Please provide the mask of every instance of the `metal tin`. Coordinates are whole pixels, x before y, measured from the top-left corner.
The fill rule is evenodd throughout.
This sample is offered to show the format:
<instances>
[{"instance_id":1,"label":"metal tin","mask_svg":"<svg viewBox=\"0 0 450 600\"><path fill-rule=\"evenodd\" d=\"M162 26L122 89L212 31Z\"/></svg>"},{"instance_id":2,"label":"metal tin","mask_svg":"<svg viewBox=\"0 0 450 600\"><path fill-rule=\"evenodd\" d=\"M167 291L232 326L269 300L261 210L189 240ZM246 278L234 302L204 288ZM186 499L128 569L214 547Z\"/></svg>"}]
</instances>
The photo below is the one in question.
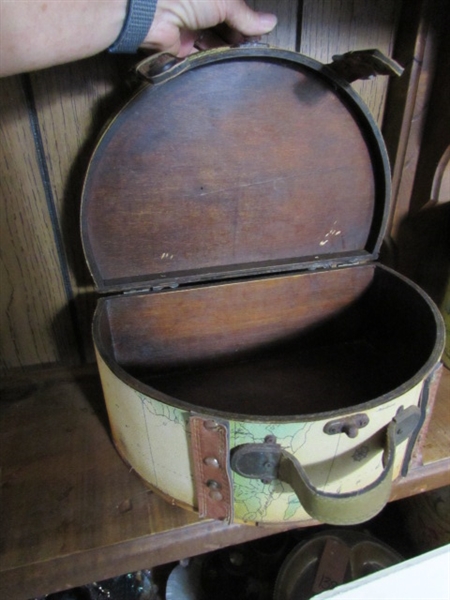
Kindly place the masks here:
<instances>
[{"instance_id":1,"label":"metal tin","mask_svg":"<svg viewBox=\"0 0 450 600\"><path fill-rule=\"evenodd\" d=\"M307 600L322 592L332 589L337 586L360 578L401 562L403 558L396 551L377 539L369 535L355 531L339 529L321 533L298 545L294 548L285 560L278 575L274 593L274 600Z\"/></svg>"}]
</instances>

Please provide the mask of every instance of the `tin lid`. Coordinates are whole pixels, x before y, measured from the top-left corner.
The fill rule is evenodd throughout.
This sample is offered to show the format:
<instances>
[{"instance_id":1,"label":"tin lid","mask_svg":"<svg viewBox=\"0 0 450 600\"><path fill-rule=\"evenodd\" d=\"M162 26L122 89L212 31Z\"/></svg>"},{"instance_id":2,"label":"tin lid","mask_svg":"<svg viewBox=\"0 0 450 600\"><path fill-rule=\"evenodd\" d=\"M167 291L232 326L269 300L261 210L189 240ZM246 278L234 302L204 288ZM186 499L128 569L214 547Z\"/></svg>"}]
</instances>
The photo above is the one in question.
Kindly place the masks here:
<instances>
[{"instance_id":1,"label":"tin lid","mask_svg":"<svg viewBox=\"0 0 450 600\"><path fill-rule=\"evenodd\" d=\"M274 600L308 600L313 597L337 586L363 577L399 563L403 560L402 556L395 550L383 542L366 533L343 528L321 532L299 544L291 551L285 559L278 573L273 596Z\"/></svg>"},{"instance_id":2,"label":"tin lid","mask_svg":"<svg viewBox=\"0 0 450 600\"><path fill-rule=\"evenodd\" d=\"M82 235L87 261L98 289L103 292L161 287L196 281L211 281L250 275L330 267L372 260L379 252L389 211L390 175L384 143L369 110L348 84L327 67L297 53L263 47L225 49L191 55L178 66L142 88L112 121L97 145L86 176L82 201Z\"/></svg>"}]
</instances>

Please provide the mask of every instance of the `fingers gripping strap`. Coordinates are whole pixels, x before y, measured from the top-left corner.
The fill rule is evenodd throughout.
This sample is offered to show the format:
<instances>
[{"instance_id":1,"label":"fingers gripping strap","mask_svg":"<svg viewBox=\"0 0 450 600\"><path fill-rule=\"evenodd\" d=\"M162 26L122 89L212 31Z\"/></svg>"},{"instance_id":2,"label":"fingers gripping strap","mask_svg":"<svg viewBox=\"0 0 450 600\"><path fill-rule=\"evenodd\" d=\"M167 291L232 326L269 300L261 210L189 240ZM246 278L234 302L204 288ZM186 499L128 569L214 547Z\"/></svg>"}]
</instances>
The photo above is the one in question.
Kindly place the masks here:
<instances>
[{"instance_id":1,"label":"fingers gripping strap","mask_svg":"<svg viewBox=\"0 0 450 600\"><path fill-rule=\"evenodd\" d=\"M152 24L156 8L157 0L128 0L127 14L121 31L119 36L116 40L109 48L109 52L114 53L135 53L144 40Z\"/></svg>"},{"instance_id":2,"label":"fingers gripping strap","mask_svg":"<svg viewBox=\"0 0 450 600\"><path fill-rule=\"evenodd\" d=\"M332 494L323 492L314 487L305 471L294 456L283 450L281 454L281 459L278 469L278 475L281 480L287 483L293 488L305 510L314 518L322 522L334 525L347 525L360 523L369 520L381 511L388 501L391 490L395 453L395 423L391 422L387 428L383 470L380 476L370 485L355 492L340 494Z\"/></svg>"}]
</instances>

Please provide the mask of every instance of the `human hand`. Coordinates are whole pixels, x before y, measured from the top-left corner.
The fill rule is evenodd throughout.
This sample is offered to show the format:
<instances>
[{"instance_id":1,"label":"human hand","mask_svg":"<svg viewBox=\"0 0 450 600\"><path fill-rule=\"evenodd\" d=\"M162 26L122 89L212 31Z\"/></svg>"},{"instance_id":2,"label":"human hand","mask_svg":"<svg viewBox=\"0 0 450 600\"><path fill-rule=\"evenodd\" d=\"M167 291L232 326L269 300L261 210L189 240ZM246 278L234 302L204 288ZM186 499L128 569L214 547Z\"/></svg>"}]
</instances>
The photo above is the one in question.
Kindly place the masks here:
<instances>
[{"instance_id":1,"label":"human hand","mask_svg":"<svg viewBox=\"0 0 450 600\"><path fill-rule=\"evenodd\" d=\"M126 16L128 0L106 0L94 2L90 0L55 0L49 3L42 0L10 0L2 4L2 43L0 49L0 76L39 69L91 56L109 47L118 37ZM244 0L158 0L152 25L142 46L152 50L166 51L179 56L185 56L193 51L196 40L203 34L202 47L212 47L209 29L222 23L230 27L229 31L246 36L258 36L268 32L276 25L276 16L263 13L258 13L250 9ZM243 39L225 36L228 43L237 43Z\"/></svg>"},{"instance_id":2,"label":"human hand","mask_svg":"<svg viewBox=\"0 0 450 600\"><path fill-rule=\"evenodd\" d=\"M143 48L160 51L166 51L176 56L186 56L194 50L194 45L202 32L223 23L230 28L230 39L227 41L238 42L245 36L259 36L269 32L275 27L277 20L273 14L255 12L242 0L158 0L155 16L149 32L142 45Z\"/></svg>"}]
</instances>

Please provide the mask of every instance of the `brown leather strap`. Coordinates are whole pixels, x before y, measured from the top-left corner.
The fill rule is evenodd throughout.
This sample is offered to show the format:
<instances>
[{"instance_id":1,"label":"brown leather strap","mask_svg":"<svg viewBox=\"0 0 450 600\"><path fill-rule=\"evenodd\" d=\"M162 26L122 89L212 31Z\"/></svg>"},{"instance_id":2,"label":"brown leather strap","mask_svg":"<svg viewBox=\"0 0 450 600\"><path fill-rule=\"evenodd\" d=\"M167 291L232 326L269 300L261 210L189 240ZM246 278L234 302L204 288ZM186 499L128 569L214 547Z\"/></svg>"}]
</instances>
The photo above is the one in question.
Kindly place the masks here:
<instances>
[{"instance_id":1,"label":"brown leather strap","mask_svg":"<svg viewBox=\"0 0 450 600\"><path fill-rule=\"evenodd\" d=\"M266 483L277 479L290 485L305 511L315 520L334 525L352 525L364 522L375 516L389 500L394 472L396 446L406 440L420 425L421 410L413 404L405 409L401 407L386 428L384 445L381 449L382 470L376 479L368 485L350 492L332 493L316 488L308 474L295 456L278 444L275 437L271 435L265 438L264 443L243 444L232 449L231 468L241 476L253 479L259 479Z\"/></svg>"},{"instance_id":2,"label":"brown leather strap","mask_svg":"<svg viewBox=\"0 0 450 600\"><path fill-rule=\"evenodd\" d=\"M395 435L397 424L395 419L387 426L383 461L384 467L378 478L369 485L355 492L334 494L321 491L313 485L305 471L296 458L285 450L281 450L281 459L278 470L279 479L291 485L305 510L314 518L322 522L334 525L351 525L365 522L379 513L389 500L392 482L396 446Z\"/></svg>"},{"instance_id":3,"label":"brown leather strap","mask_svg":"<svg viewBox=\"0 0 450 600\"><path fill-rule=\"evenodd\" d=\"M194 476L197 494L198 508L200 518L210 518L229 521L233 521L233 513L232 490L229 462L229 439L227 423L196 415L190 417L190 425L194 470Z\"/></svg>"}]
</instances>

